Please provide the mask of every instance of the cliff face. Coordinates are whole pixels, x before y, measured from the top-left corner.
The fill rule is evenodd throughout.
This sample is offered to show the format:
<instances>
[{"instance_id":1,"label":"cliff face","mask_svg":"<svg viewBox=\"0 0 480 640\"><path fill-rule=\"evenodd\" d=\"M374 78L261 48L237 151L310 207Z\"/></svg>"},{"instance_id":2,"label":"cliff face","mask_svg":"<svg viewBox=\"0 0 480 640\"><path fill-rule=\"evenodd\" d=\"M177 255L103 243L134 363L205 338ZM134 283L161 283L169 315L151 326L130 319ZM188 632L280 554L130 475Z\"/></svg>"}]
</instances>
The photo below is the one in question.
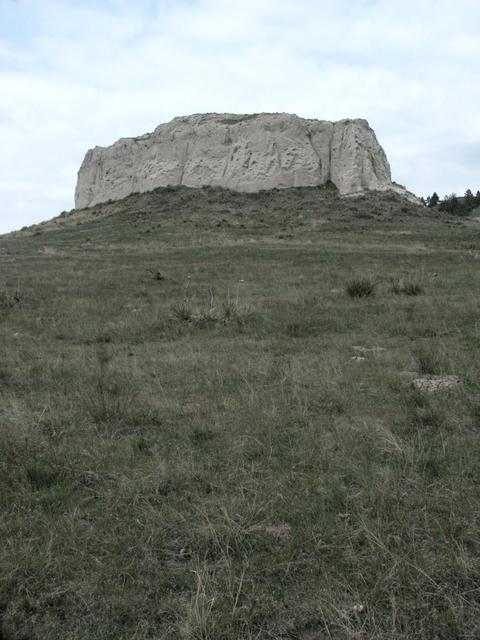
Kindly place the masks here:
<instances>
[{"instance_id":1,"label":"cliff face","mask_svg":"<svg viewBox=\"0 0 480 640\"><path fill-rule=\"evenodd\" d=\"M176 118L169 123L160 125L153 133L134 138L123 138L108 148L96 147L88 151L79 171L75 197L75 207L82 208L112 199L120 199L134 192L142 192L169 185L182 185L192 187L208 185L249 192L265 189L320 185L330 180L335 184L342 195L358 194L368 190L392 190L405 192L392 182L388 160L373 131L365 120L360 119L335 122L303 119L295 115L283 114L236 115L226 114L202 114Z\"/></svg>"}]
</instances>

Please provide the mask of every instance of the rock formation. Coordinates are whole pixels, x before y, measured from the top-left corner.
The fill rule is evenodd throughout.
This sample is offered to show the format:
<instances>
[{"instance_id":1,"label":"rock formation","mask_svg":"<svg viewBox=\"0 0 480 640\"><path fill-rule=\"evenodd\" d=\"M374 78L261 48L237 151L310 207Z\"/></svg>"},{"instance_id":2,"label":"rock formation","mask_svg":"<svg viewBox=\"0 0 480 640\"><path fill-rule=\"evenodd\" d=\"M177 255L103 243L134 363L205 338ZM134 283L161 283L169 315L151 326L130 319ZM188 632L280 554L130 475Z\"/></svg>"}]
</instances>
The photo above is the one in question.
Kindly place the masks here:
<instances>
[{"instance_id":1,"label":"rock formation","mask_svg":"<svg viewBox=\"0 0 480 640\"><path fill-rule=\"evenodd\" d=\"M134 192L142 192L169 185L183 185L194 188L208 185L249 192L265 189L320 185L330 181L336 185L341 195L354 195L370 190L392 190L410 195L401 187L392 182L388 160L373 131L366 120L358 119L335 122L305 119L289 114L265 114L243 115L221 114L199 114L175 119L156 128L153 133L133 138L122 138L110 147L96 147L88 151L79 171L75 197L75 207L82 208L112 199L120 199Z\"/></svg>"}]
</instances>

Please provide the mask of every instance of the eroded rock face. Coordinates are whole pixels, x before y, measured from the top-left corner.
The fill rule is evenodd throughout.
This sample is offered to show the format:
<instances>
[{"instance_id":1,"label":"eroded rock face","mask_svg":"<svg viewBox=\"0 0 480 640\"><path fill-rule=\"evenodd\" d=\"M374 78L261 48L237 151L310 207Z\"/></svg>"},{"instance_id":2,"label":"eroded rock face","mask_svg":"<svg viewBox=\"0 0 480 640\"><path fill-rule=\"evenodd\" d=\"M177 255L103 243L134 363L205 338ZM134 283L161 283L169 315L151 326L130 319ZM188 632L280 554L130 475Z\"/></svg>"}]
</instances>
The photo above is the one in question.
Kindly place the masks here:
<instances>
[{"instance_id":1,"label":"eroded rock face","mask_svg":"<svg viewBox=\"0 0 480 640\"><path fill-rule=\"evenodd\" d=\"M332 180L342 195L358 194L368 190L393 190L407 193L392 181L388 160L373 131L366 120L361 119L333 122L305 119L289 114L266 114L244 115L220 114L202 114L176 118L170 122L159 126L153 133L134 138L123 138L108 148L96 147L88 151L79 171L75 197L75 207L82 208L112 199L120 199L134 192L142 192L169 185L182 185L192 187L208 185L249 192L267 189L300 186L317 186Z\"/></svg>"}]
</instances>

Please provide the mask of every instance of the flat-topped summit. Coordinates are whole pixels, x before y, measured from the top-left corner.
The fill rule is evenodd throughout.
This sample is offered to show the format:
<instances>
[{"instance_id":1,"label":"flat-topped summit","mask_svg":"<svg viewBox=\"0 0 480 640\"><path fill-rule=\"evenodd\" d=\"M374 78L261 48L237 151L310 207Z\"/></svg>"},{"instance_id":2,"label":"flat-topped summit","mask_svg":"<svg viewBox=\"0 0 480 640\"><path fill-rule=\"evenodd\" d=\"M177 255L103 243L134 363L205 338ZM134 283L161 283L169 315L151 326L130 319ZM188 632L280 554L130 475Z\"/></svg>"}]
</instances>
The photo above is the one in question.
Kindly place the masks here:
<instances>
[{"instance_id":1,"label":"flat-topped summit","mask_svg":"<svg viewBox=\"0 0 480 640\"><path fill-rule=\"evenodd\" d=\"M301 118L295 115L283 113L239 114L206 113L174 118L171 122L158 126L155 131L138 137L121 139L109 147L96 147L88 151L79 171L75 197L75 207L82 208L112 199L120 199L134 192L142 192L169 185L182 185L191 187L218 186L234 190L250 192L266 189L321 185L330 181L335 184L341 195L354 195L370 190L394 190L407 195L405 190L392 182L388 160L373 131L365 119L347 119L334 122Z\"/></svg>"}]
</instances>

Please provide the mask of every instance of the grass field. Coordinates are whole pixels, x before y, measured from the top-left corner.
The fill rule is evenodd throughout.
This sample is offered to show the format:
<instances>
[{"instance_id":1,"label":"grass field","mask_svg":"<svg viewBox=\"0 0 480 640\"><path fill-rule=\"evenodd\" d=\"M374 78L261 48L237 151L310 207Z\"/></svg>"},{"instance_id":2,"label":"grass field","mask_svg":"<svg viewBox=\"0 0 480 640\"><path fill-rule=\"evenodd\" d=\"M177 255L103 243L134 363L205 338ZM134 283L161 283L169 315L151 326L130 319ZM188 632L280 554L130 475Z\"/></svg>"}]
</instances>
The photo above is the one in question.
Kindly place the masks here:
<instances>
[{"instance_id":1,"label":"grass field","mask_svg":"<svg viewBox=\"0 0 480 640\"><path fill-rule=\"evenodd\" d=\"M301 189L246 196L213 189L166 189L60 217L49 223L0 238L0 634L2 640L470 640L480 639L480 351L480 222L443 217L387 194L345 201L328 189ZM461 384L432 394L415 388L413 380L422 375L455 375Z\"/></svg>"}]
</instances>

